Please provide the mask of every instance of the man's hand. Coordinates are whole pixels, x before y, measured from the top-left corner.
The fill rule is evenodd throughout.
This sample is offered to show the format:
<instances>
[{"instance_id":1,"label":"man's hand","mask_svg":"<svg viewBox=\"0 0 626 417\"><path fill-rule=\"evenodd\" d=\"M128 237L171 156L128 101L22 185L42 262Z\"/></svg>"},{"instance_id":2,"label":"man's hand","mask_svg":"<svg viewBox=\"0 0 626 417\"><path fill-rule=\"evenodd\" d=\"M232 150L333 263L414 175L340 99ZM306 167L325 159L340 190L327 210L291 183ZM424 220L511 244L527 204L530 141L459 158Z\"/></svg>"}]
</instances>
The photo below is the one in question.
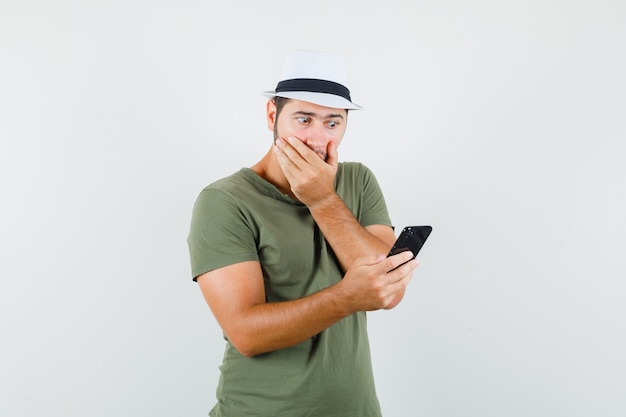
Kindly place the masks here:
<instances>
[{"instance_id":1,"label":"man's hand","mask_svg":"<svg viewBox=\"0 0 626 417\"><path fill-rule=\"evenodd\" d=\"M309 207L321 203L328 198L334 196L334 181L338 165L338 155L334 141L329 142L325 160L315 151L311 149L299 139L294 137L290 137L286 139L278 138L274 147L275 154L282 170L290 185L292 192L298 200Z\"/></svg>"},{"instance_id":2,"label":"man's hand","mask_svg":"<svg viewBox=\"0 0 626 417\"><path fill-rule=\"evenodd\" d=\"M387 258L383 255L361 258L347 272L342 281L338 285L347 305L351 312L358 311L368 311L394 308L401 300L414 270L419 265L416 259L411 260L412 254L409 250Z\"/></svg>"}]
</instances>

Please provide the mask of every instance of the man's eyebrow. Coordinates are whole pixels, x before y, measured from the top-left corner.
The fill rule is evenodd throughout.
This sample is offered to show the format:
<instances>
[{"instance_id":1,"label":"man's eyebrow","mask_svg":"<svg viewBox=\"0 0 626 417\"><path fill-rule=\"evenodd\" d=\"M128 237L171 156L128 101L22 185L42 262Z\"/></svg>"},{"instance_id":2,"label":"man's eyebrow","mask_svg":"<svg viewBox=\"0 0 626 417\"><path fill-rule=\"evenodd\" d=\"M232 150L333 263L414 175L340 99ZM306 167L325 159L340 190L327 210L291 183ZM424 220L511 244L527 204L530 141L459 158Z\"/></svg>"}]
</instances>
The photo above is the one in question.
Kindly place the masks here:
<instances>
[{"instance_id":1,"label":"man's eyebrow","mask_svg":"<svg viewBox=\"0 0 626 417\"><path fill-rule=\"evenodd\" d=\"M313 112L300 111L296 111L292 114L294 115L298 115L311 117L316 118L320 118L320 117L317 113ZM326 119L335 118L339 118L344 119L344 116L340 114L330 113L325 115L321 116L321 118Z\"/></svg>"}]
</instances>

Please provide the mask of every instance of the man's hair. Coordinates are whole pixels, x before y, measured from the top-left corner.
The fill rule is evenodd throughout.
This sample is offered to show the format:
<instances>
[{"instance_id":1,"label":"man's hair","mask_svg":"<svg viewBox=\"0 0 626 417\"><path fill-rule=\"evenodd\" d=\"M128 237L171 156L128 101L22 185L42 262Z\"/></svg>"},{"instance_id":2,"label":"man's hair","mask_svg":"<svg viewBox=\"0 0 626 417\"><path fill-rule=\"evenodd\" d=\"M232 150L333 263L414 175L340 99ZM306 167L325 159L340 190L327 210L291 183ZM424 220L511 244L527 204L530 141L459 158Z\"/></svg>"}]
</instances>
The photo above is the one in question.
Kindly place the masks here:
<instances>
[{"instance_id":1,"label":"man's hair","mask_svg":"<svg viewBox=\"0 0 626 417\"><path fill-rule=\"evenodd\" d=\"M284 97L276 96L273 99L273 100L276 106L276 119L277 119L286 103L290 100L289 99Z\"/></svg>"}]
</instances>

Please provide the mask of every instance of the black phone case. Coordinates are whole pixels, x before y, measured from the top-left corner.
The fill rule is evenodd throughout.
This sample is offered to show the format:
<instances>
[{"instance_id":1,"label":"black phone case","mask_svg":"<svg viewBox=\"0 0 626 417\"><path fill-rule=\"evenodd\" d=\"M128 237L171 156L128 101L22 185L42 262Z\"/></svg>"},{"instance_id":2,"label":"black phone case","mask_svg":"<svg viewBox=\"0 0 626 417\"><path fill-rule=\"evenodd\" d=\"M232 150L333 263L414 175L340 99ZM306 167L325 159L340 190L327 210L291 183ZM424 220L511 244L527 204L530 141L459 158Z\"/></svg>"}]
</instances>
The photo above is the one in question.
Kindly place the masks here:
<instances>
[{"instance_id":1,"label":"black phone case","mask_svg":"<svg viewBox=\"0 0 626 417\"><path fill-rule=\"evenodd\" d=\"M403 229L389 253L387 257L409 250L413 253L413 258L415 258L421 249L432 230L432 226L408 226Z\"/></svg>"}]
</instances>

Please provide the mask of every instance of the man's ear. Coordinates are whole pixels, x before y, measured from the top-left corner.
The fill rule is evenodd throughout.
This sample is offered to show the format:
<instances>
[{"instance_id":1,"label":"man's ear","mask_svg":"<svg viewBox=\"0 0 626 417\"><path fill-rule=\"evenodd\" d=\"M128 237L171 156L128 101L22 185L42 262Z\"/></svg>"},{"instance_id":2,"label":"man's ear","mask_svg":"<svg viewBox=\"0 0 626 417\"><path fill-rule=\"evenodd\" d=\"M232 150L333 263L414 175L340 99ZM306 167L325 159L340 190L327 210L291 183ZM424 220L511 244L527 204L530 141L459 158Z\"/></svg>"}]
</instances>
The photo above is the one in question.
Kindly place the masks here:
<instances>
[{"instance_id":1,"label":"man's ear","mask_svg":"<svg viewBox=\"0 0 626 417\"><path fill-rule=\"evenodd\" d=\"M269 131L274 131L274 127L276 122L276 105L274 101L269 99L266 105L266 114L268 126Z\"/></svg>"}]
</instances>

